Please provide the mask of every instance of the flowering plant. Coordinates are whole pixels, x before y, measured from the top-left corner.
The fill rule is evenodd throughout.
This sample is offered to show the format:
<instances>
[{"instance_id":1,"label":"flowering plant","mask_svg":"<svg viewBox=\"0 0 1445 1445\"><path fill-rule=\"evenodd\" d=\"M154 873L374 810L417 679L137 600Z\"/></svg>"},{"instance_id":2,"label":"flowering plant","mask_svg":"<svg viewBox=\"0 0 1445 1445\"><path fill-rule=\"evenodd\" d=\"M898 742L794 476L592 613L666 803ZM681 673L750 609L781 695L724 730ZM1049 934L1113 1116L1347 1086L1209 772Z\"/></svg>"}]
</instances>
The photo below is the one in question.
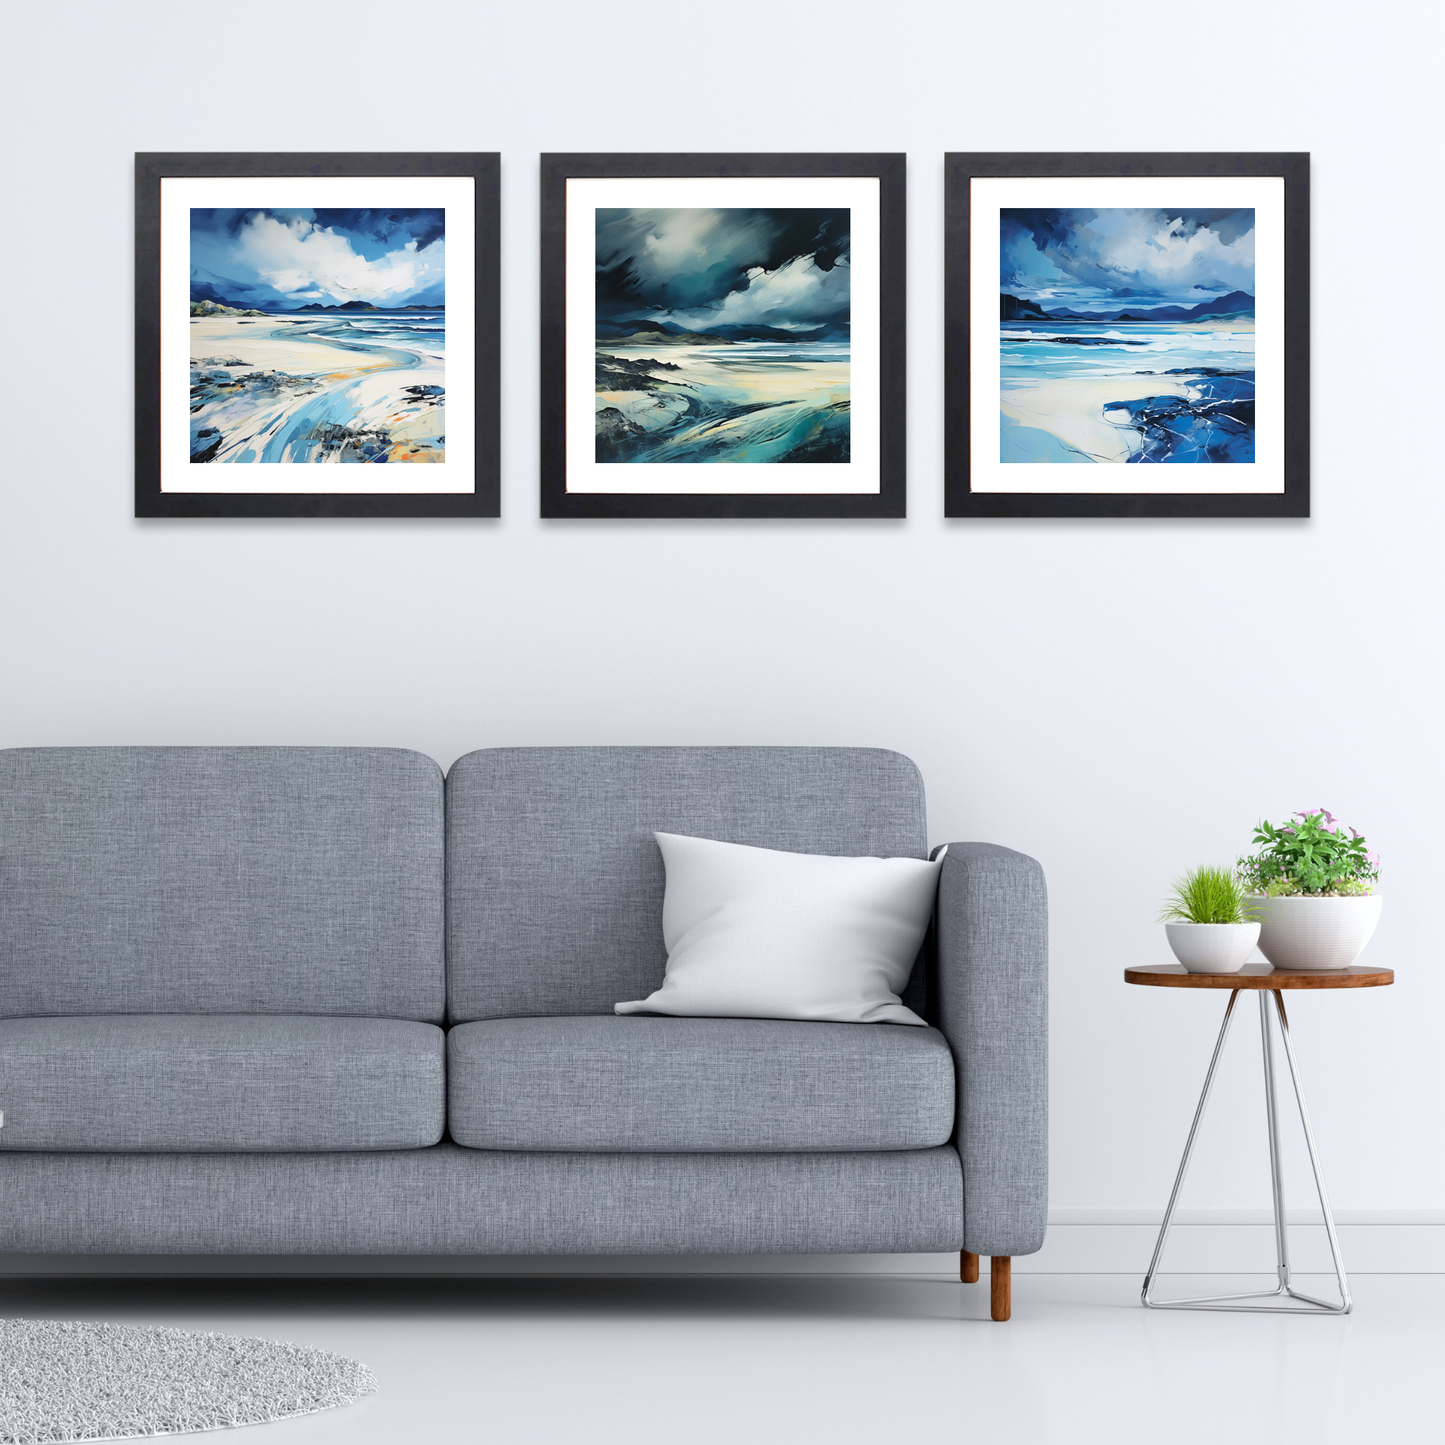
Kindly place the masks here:
<instances>
[{"instance_id":1,"label":"flowering plant","mask_svg":"<svg viewBox=\"0 0 1445 1445\"><path fill-rule=\"evenodd\" d=\"M1262 848L1257 854L1239 859L1236 867L1248 890L1267 895L1356 896L1369 894L1379 874L1378 854L1367 850L1364 837L1354 828L1349 828L1350 837L1344 837L1344 828L1326 808L1300 810L1291 816L1302 820L1296 825L1287 823L1277 826L1262 821L1257 825L1253 842Z\"/></svg>"}]
</instances>

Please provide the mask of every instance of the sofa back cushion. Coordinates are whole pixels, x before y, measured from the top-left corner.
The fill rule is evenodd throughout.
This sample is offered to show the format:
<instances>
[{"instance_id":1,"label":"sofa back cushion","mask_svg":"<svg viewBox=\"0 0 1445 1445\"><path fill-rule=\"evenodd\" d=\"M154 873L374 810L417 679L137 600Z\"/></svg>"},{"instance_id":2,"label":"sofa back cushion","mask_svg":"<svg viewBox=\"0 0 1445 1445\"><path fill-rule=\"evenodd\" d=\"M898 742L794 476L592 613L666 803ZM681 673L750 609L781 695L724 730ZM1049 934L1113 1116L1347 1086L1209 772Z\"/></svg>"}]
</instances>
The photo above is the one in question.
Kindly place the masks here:
<instances>
[{"instance_id":1,"label":"sofa back cushion","mask_svg":"<svg viewBox=\"0 0 1445 1445\"><path fill-rule=\"evenodd\" d=\"M483 750L459 758L447 776L447 933L448 1017L453 1022L505 1017L612 1013L615 1002L643 997L660 986L667 962L661 920L665 873L654 830L788 851L824 854L925 857L926 835L922 781L914 764L901 754L873 748L540 748Z\"/></svg>"},{"instance_id":2,"label":"sofa back cushion","mask_svg":"<svg viewBox=\"0 0 1445 1445\"><path fill-rule=\"evenodd\" d=\"M393 748L47 748L0 751L0 1016L179 1013L330 1014L440 1021L444 1011L442 778L436 763L421 754Z\"/></svg>"}]
</instances>

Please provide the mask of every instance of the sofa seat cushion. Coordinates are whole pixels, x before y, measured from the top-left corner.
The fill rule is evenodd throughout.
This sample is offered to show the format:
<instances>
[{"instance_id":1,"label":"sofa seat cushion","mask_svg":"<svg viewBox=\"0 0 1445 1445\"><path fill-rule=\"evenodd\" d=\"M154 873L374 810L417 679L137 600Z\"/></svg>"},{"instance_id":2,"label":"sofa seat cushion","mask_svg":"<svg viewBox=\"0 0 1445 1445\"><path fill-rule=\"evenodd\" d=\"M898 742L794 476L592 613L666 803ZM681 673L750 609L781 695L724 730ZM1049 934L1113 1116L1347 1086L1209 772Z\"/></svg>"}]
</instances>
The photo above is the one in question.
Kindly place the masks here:
<instances>
[{"instance_id":1,"label":"sofa seat cushion","mask_svg":"<svg viewBox=\"0 0 1445 1445\"><path fill-rule=\"evenodd\" d=\"M954 1115L954 1064L948 1044L936 1029L883 1024L633 1016L503 1018L457 1025L448 1034L448 1126L453 1141L466 1147L505 1150L686 1152L909 1150L938 1146L951 1138Z\"/></svg>"},{"instance_id":2,"label":"sofa seat cushion","mask_svg":"<svg viewBox=\"0 0 1445 1445\"><path fill-rule=\"evenodd\" d=\"M438 1143L444 1127L444 1036L437 1026L420 1022L358 1017L223 1015L109 1015L0 1019L0 1150L147 1151L312 1151L417 1148Z\"/></svg>"}]
</instances>

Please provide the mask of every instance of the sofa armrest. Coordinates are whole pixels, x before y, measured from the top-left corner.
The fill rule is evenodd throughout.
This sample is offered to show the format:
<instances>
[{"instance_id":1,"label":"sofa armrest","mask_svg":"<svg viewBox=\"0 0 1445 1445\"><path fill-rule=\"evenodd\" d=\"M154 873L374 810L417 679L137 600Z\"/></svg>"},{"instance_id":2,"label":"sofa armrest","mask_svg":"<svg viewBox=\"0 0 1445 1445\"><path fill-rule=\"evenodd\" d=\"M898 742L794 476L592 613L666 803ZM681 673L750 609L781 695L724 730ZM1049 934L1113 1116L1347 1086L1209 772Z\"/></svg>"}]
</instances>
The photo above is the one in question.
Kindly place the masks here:
<instances>
[{"instance_id":1,"label":"sofa armrest","mask_svg":"<svg viewBox=\"0 0 1445 1445\"><path fill-rule=\"evenodd\" d=\"M955 1056L957 1087L955 1141L962 1163L964 1198L964 1249L976 1255L1009 1256L1034 1253L1043 1245L1047 1216L1047 899L1043 870L1033 858L1000 846L981 843L951 843L941 869L936 927L937 965L936 1016Z\"/></svg>"}]
</instances>

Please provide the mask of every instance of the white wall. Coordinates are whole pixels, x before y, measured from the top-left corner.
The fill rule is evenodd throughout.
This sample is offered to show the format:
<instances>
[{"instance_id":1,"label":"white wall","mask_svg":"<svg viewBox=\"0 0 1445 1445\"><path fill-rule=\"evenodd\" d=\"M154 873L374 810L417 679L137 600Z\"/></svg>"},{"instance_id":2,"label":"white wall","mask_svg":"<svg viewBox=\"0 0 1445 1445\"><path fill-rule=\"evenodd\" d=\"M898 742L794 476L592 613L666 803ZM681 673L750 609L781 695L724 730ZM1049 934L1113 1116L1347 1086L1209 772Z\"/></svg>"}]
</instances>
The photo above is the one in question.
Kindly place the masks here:
<instances>
[{"instance_id":1,"label":"white wall","mask_svg":"<svg viewBox=\"0 0 1445 1445\"><path fill-rule=\"evenodd\" d=\"M998 840L1040 857L1050 878L1053 935L1054 1205L1067 1220L1161 1207L1220 1009L1220 997L1124 988L1123 966L1167 957L1154 912L1170 878L1192 863L1232 859L1258 817L1323 803L1365 832L1384 857L1385 918L1367 958L1400 970L1393 990L1300 998L1291 1006L1336 1204L1362 1220L1445 1218L1438 1039L1445 996L1432 890L1445 868L1440 749L1439 132L1427 7L1157 3L993 5L521 6L315 1L268 9L50 4L11 11L4 270L6 420L0 516L0 743L332 743L412 745L446 763L475 746L532 743L817 743L890 745L914 756L929 781L933 838ZM910 158L909 520L895 523L543 522L537 518L537 152L584 150L907 150ZM942 516L942 152L1069 149L1310 150L1314 155L1314 519L1305 522L945 521ZM131 517L131 153L138 150L427 150L502 151L505 396L502 521L136 521ZM1242 1018L1189 1203L1228 1212L1268 1203L1253 1014Z\"/></svg>"}]
</instances>

